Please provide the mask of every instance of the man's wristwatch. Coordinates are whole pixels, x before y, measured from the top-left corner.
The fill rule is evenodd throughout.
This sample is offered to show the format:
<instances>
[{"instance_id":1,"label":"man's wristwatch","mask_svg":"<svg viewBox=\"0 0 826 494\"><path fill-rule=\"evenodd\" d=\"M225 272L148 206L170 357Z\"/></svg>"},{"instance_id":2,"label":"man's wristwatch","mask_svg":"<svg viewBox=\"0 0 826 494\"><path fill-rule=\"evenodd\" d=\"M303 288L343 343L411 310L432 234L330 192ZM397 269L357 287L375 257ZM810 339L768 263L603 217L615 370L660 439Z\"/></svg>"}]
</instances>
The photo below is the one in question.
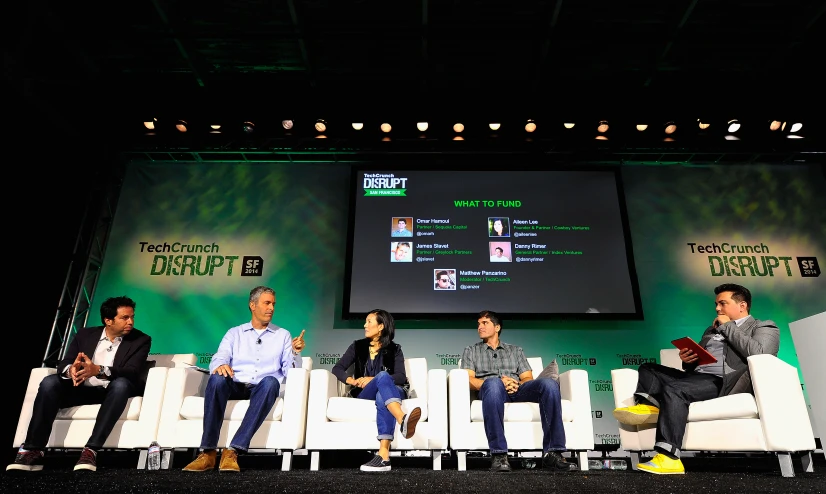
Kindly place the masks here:
<instances>
[{"instance_id":1,"label":"man's wristwatch","mask_svg":"<svg viewBox=\"0 0 826 494\"><path fill-rule=\"evenodd\" d=\"M99 373L97 374L97 378L102 379L107 379L111 374L109 367L100 365L102 366L99 366Z\"/></svg>"}]
</instances>

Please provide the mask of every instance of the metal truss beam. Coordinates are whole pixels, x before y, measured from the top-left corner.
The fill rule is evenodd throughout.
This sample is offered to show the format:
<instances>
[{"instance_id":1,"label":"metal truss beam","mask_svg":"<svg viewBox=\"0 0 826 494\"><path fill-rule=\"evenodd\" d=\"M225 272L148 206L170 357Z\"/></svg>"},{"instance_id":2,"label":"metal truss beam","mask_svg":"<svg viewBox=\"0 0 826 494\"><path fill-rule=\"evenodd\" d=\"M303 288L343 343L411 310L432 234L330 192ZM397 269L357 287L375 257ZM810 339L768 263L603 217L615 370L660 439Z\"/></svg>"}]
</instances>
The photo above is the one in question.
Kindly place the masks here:
<instances>
[{"instance_id":1,"label":"metal truss beam","mask_svg":"<svg viewBox=\"0 0 826 494\"><path fill-rule=\"evenodd\" d=\"M108 181L104 180L101 190L92 190L87 200L81 224L65 279L48 342L42 361L42 367L53 367L64 357L69 344L77 331L89 322L92 301L110 232L120 188L121 177L117 173Z\"/></svg>"}]
</instances>

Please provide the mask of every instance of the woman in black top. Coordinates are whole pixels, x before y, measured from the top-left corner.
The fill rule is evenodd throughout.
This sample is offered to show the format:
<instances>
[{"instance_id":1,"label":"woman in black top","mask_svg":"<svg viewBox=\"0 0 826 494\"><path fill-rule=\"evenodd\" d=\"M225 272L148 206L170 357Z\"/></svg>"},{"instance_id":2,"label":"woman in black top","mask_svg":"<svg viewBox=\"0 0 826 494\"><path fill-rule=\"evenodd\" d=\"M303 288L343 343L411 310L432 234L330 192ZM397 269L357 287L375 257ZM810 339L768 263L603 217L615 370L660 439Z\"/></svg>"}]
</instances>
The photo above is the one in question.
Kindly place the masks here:
<instances>
[{"instance_id":1,"label":"woman in black top","mask_svg":"<svg viewBox=\"0 0 826 494\"><path fill-rule=\"evenodd\" d=\"M376 309L367 314L364 326L365 338L353 342L332 370L338 380L352 386L350 393L354 398L376 400L378 437L380 447L377 455L361 467L361 471L390 471L389 451L396 424L400 424L400 433L407 439L414 435L416 425L421 416L421 410L418 406L405 415L402 410L401 401L407 398L408 383L405 371L404 356L400 345L394 343L395 329L393 317L386 310ZM347 370L354 365L353 377L347 376Z\"/></svg>"}]
</instances>

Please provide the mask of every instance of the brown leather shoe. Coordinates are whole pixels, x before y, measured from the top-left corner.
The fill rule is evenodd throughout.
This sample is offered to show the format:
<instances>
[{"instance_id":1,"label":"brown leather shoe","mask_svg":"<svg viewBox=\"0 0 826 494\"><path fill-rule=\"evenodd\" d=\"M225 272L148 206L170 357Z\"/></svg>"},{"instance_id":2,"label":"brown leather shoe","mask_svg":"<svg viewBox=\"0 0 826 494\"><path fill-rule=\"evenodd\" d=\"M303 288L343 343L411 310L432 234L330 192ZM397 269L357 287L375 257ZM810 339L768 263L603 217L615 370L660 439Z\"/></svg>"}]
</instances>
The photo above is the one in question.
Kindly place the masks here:
<instances>
[{"instance_id":1,"label":"brown leather shoe","mask_svg":"<svg viewBox=\"0 0 826 494\"><path fill-rule=\"evenodd\" d=\"M240 472L240 468L237 461L237 452L232 449L224 449L221 456L219 468L219 471L224 472Z\"/></svg>"},{"instance_id":2,"label":"brown leather shoe","mask_svg":"<svg viewBox=\"0 0 826 494\"><path fill-rule=\"evenodd\" d=\"M210 450L208 451L202 451L197 458L185 467L182 471L203 472L213 470L216 463L217 450Z\"/></svg>"}]
</instances>

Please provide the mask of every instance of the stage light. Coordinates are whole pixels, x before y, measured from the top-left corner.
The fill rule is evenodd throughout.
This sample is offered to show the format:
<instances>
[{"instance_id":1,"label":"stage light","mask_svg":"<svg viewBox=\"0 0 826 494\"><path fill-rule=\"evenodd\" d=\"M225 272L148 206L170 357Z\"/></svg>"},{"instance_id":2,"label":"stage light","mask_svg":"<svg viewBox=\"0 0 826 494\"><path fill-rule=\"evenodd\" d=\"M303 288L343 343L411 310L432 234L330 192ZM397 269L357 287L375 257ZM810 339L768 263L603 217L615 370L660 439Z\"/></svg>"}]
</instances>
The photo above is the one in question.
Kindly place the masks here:
<instances>
[{"instance_id":1,"label":"stage light","mask_svg":"<svg viewBox=\"0 0 826 494\"><path fill-rule=\"evenodd\" d=\"M254 130L254 126L255 127L253 123L249 121L247 121L243 123L242 128L243 132L247 134L251 134Z\"/></svg>"},{"instance_id":2,"label":"stage light","mask_svg":"<svg viewBox=\"0 0 826 494\"><path fill-rule=\"evenodd\" d=\"M608 137L607 137L603 135L598 135L594 138L597 140L608 140Z\"/></svg>"},{"instance_id":3,"label":"stage light","mask_svg":"<svg viewBox=\"0 0 826 494\"><path fill-rule=\"evenodd\" d=\"M793 124L792 125L790 131L792 133L798 132L802 127L802 123L795 123Z\"/></svg>"},{"instance_id":4,"label":"stage light","mask_svg":"<svg viewBox=\"0 0 826 494\"><path fill-rule=\"evenodd\" d=\"M572 129L575 125L575 123L565 123L563 124L566 129Z\"/></svg>"},{"instance_id":5,"label":"stage light","mask_svg":"<svg viewBox=\"0 0 826 494\"><path fill-rule=\"evenodd\" d=\"M180 132L184 133L187 132L187 122L183 120L178 120L176 124L176 129Z\"/></svg>"},{"instance_id":6,"label":"stage light","mask_svg":"<svg viewBox=\"0 0 826 494\"><path fill-rule=\"evenodd\" d=\"M428 128L428 122L417 122L417 129L422 132L425 132Z\"/></svg>"},{"instance_id":7,"label":"stage light","mask_svg":"<svg viewBox=\"0 0 826 494\"><path fill-rule=\"evenodd\" d=\"M666 137L662 140L665 142L674 142L675 140L674 138L670 137Z\"/></svg>"},{"instance_id":8,"label":"stage light","mask_svg":"<svg viewBox=\"0 0 826 494\"><path fill-rule=\"evenodd\" d=\"M598 132L603 133L607 132L609 128L608 122L605 120L601 120L603 121L600 121L597 128Z\"/></svg>"},{"instance_id":9,"label":"stage light","mask_svg":"<svg viewBox=\"0 0 826 494\"><path fill-rule=\"evenodd\" d=\"M327 137L326 135L320 134L321 135L317 135L316 138L321 139L326 139Z\"/></svg>"},{"instance_id":10,"label":"stage light","mask_svg":"<svg viewBox=\"0 0 826 494\"><path fill-rule=\"evenodd\" d=\"M740 129L741 125L737 119L733 119L728 122L728 132L734 133L736 132Z\"/></svg>"},{"instance_id":11,"label":"stage light","mask_svg":"<svg viewBox=\"0 0 826 494\"><path fill-rule=\"evenodd\" d=\"M674 133L677 129L676 123L675 125L674 122L667 122L665 126L664 132L669 135Z\"/></svg>"},{"instance_id":12,"label":"stage light","mask_svg":"<svg viewBox=\"0 0 826 494\"><path fill-rule=\"evenodd\" d=\"M698 127L702 130L703 130L707 129L710 125L709 123L705 122L701 119L698 119Z\"/></svg>"},{"instance_id":13,"label":"stage light","mask_svg":"<svg viewBox=\"0 0 826 494\"><path fill-rule=\"evenodd\" d=\"M791 139L803 139L804 137L800 135L793 135L791 134L786 136L788 137L786 138Z\"/></svg>"},{"instance_id":14,"label":"stage light","mask_svg":"<svg viewBox=\"0 0 826 494\"><path fill-rule=\"evenodd\" d=\"M319 132L325 132L327 128L327 124L325 120L321 119L318 119L314 125L315 130Z\"/></svg>"},{"instance_id":15,"label":"stage light","mask_svg":"<svg viewBox=\"0 0 826 494\"><path fill-rule=\"evenodd\" d=\"M362 130L364 125L363 123L352 123L352 126L354 130Z\"/></svg>"},{"instance_id":16,"label":"stage light","mask_svg":"<svg viewBox=\"0 0 826 494\"><path fill-rule=\"evenodd\" d=\"M638 124L637 126L636 124L636 129L641 132L646 130L648 127L648 125L646 124Z\"/></svg>"},{"instance_id":17,"label":"stage light","mask_svg":"<svg viewBox=\"0 0 826 494\"><path fill-rule=\"evenodd\" d=\"M739 141L740 139L739 137L732 135L726 135L725 138L726 140L735 141Z\"/></svg>"},{"instance_id":18,"label":"stage light","mask_svg":"<svg viewBox=\"0 0 826 494\"><path fill-rule=\"evenodd\" d=\"M388 133L393 129L389 123L382 123L380 127L383 132Z\"/></svg>"},{"instance_id":19,"label":"stage light","mask_svg":"<svg viewBox=\"0 0 826 494\"><path fill-rule=\"evenodd\" d=\"M220 124L212 124L214 125L210 125L210 128L214 130L218 130L222 127L221 126Z\"/></svg>"},{"instance_id":20,"label":"stage light","mask_svg":"<svg viewBox=\"0 0 826 494\"><path fill-rule=\"evenodd\" d=\"M154 130L157 123L157 118L153 118L150 120L144 121L143 123L146 129L150 130Z\"/></svg>"},{"instance_id":21,"label":"stage light","mask_svg":"<svg viewBox=\"0 0 826 494\"><path fill-rule=\"evenodd\" d=\"M494 131L496 131L500 129L501 124L499 123L490 123L489 126L490 129Z\"/></svg>"},{"instance_id":22,"label":"stage light","mask_svg":"<svg viewBox=\"0 0 826 494\"><path fill-rule=\"evenodd\" d=\"M455 125L454 123L453 129L455 132L460 133L464 130L464 125L461 123L456 123Z\"/></svg>"},{"instance_id":23,"label":"stage light","mask_svg":"<svg viewBox=\"0 0 826 494\"><path fill-rule=\"evenodd\" d=\"M282 126L285 130L289 130L293 128L294 124L293 120L282 120L281 125L282 123Z\"/></svg>"},{"instance_id":24,"label":"stage light","mask_svg":"<svg viewBox=\"0 0 826 494\"><path fill-rule=\"evenodd\" d=\"M383 137L382 140L384 142L390 142L391 140L391 138L389 137Z\"/></svg>"},{"instance_id":25,"label":"stage light","mask_svg":"<svg viewBox=\"0 0 826 494\"><path fill-rule=\"evenodd\" d=\"M530 133L534 132L535 131L537 127L535 122L533 119L529 119L526 124L525 126L525 130Z\"/></svg>"},{"instance_id":26,"label":"stage light","mask_svg":"<svg viewBox=\"0 0 826 494\"><path fill-rule=\"evenodd\" d=\"M461 136L456 136L452 139L455 141L462 141L465 139Z\"/></svg>"},{"instance_id":27,"label":"stage light","mask_svg":"<svg viewBox=\"0 0 826 494\"><path fill-rule=\"evenodd\" d=\"M772 120L770 123L769 127L771 131L776 131L780 129L782 124L781 122L776 120Z\"/></svg>"}]
</instances>

